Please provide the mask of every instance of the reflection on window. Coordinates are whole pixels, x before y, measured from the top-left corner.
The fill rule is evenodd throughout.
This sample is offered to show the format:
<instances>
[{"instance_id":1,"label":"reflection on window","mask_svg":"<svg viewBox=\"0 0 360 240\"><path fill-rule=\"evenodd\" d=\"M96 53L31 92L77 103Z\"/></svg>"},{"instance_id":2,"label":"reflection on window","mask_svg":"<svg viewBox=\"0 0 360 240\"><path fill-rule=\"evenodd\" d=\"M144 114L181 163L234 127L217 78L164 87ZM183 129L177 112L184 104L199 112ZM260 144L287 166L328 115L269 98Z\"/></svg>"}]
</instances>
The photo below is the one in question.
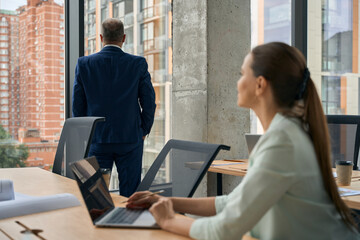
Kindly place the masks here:
<instances>
[{"instance_id":1,"label":"reflection on window","mask_svg":"<svg viewBox=\"0 0 360 240\"><path fill-rule=\"evenodd\" d=\"M13 167L36 166L50 170L52 166L64 118L63 114L64 98L60 87L64 82L64 30L64 5L62 0L39 1L22 1L24 5L16 5L14 0L13 9L0 9L0 134L0 152L1 156L0 167Z\"/></svg>"},{"instance_id":2,"label":"reflection on window","mask_svg":"<svg viewBox=\"0 0 360 240\"><path fill-rule=\"evenodd\" d=\"M143 173L147 172L155 158L164 145L166 141L170 139L170 110L171 76L172 67L169 54L171 54L171 21L171 10L171 2L167 0L102 0L98 6L90 7L89 2L85 2L84 17L85 32L90 32L95 34L86 34L84 39L85 51L85 56L101 50L101 44L99 36L94 35L100 32L101 21L109 17L117 18L123 21L126 35L126 39L122 49L127 53L144 56L147 60L152 80L156 95L156 102L157 106L154 124L150 136L146 138L144 146L143 167ZM111 186L117 186L117 182L113 182ZM96 13L101 14L101 16L95 16ZM113 180L117 181L116 175ZM138 9L139 13L134 10Z\"/></svg>"}]
</instances>

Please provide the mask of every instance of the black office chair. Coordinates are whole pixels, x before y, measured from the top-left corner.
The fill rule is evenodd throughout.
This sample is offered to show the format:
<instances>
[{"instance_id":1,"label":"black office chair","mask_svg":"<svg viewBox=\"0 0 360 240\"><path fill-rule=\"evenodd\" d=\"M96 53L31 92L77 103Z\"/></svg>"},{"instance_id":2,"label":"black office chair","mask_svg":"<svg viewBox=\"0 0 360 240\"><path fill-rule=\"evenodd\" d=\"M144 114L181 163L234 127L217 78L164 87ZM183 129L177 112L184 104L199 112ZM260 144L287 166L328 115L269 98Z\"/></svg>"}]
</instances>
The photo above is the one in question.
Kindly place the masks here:
<instances>
[{"instance_id":1,"label":"black office chair","mask_svg":"<svg viewBox=\"0 0 360 240\"><path fill-rule=\"evenodd\" d=\"M161 195L165 196L192 197L200 182L218 153L221 149L226 150L230 150L230 146L178 140L173 139L168 141L157 157L137 189L137 191L143 191L147 190L154 191L165 190Z\"/></svg>"},{"instance_id":2,"label":"black office chair","mask_svg":"<svg viewBox=\"0 0 360 240\"><path fill-rule=\"evenodd\" d=\"M53 172L70 178L75 179L75 177L72 172L69 166L70 163L87 157L89 150L93 133L94 132L96 123L100 121L105 121L105 117L78 117L74 118L69 118L65 120L58 145L53 166Z\"/></svg>"},{"instance_id":3,"label":"black office chair","mask_svg":"<svg viewBox=\"0 0 360 240\"><path fill-rule=\"evenodd\" d=\"M359 145L360 143L360 116L354 115L326 115L330 136L332 156L332 163L335 168L335 161L339 160L353 161L353 170L358 170Z\"/></svg>"}]
</instances>

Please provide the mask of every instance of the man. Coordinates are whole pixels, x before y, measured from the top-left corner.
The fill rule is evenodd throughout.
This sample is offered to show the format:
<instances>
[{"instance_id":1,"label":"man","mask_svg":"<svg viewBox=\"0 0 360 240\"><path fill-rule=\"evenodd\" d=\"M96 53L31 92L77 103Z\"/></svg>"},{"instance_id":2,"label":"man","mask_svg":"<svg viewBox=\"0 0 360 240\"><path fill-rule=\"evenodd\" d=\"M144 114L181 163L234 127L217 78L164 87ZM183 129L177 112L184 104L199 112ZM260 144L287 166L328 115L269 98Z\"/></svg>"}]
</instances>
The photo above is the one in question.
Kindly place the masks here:
<instances>
[{"instance_id":1,"label":"man","mask_svg":"<svg viewBox=\"0 0 360 240\"><path fill-rule=\"evenodd\" d=\"M100 52L88 56L80 57L76 66L73 96L73 104L72 108L74 117L89 116L105 116L106 121L97 124L88 156L96 156L101 168L111 168L115 161L119 178L120 195L128 197L137 189L141 179L141 174L143 147L143 140L150 131L154 120L155 106L155 94L145 58L124 53L121 48L125 40L124 27L120 20L111 18L105 20L102 24L102 34L100 34L101 41L104 46Z\"/></svg>"}]
</instances>

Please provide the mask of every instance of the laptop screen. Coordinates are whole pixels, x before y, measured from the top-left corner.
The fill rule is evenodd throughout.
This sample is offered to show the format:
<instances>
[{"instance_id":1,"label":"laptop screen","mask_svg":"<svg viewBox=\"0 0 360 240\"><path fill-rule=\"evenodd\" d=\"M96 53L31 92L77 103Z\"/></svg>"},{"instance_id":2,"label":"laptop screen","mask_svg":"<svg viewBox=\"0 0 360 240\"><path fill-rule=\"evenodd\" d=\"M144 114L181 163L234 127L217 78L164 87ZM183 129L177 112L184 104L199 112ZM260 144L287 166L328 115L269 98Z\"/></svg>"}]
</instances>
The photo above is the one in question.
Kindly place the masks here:
<instances>
[{"instance_id":1,"label":"laptop screen","mask_svg":"<svg viewBox=\"0 0 360 240\"><path fill-rule=\"evenodd\" d=\"M248 149L248 154L250 155L251 152L262 135L260 134L245 134L245 138Z\"/></svg>"},{"instance_id":2,"label":"laptop screen","mask_svg":"<svg viewBox=\"0 0 360 240\"><path fill-rule=\"evenodd\" d=\"M95 157L91 157L72 163L71 168L74 174L84 200L92 220L94 221L110 210L114 209L114 205L106 184L101 172L100 173L100 168Z\"/></svg>"}]
</instances>

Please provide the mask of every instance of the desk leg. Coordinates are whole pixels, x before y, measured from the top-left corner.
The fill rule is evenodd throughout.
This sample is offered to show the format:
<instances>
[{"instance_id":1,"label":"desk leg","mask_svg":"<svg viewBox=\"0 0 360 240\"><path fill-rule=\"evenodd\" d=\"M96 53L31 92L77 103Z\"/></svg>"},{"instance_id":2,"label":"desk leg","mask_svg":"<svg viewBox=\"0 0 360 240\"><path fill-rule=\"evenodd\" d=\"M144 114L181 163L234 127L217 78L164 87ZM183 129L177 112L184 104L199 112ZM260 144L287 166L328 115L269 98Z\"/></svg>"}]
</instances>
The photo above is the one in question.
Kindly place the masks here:
<instances>
[{"instance_id":1,"label":"desk leg","mask_svg":"<svg viewBox=\"0 0 360 240\"><path fill-rule=\"evenodd\" d=\"M222 173L217 173L217 196L223 195L222 194Z\"/></svg>"}]
</instances>

